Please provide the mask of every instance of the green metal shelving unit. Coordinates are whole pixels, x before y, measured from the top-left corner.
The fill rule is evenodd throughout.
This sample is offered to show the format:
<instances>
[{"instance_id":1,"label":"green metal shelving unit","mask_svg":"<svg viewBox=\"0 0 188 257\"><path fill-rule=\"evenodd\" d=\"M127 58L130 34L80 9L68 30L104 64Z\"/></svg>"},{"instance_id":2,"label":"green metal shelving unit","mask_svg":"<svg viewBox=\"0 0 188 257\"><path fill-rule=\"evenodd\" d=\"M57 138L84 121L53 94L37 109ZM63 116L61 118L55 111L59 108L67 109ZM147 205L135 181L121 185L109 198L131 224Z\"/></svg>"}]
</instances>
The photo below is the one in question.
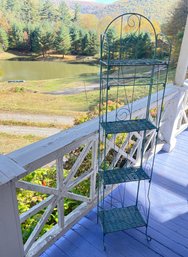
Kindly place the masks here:
<instances>
[{"instance_id":1,"label":"green metal shelving unit","mask_svg":"<svg viewBox=\"0 0 188 257\"><path fill-rule=\"evenodd\" d=\"M144 160L147 132L153 130L155 131L154 155L155 155L162 112L171 49L170 45L164 35L157 35L153 25L145 16L135 13L125 13L115 18L107 27L104 33L101 37L100 76L99 137L99 174L98 217L102 226L103 235L117 231L133 228L146 226L146 235L147 235L150 207L149 196L148 201L149 206L144 217L139 208L139 193L141 180L149 182L148 191L150 190L154 160L150 161L151 165L149 174L145 170L146 161ZM105 204L105 198L107 190L117 184L136 182L136 189L135 204L126 207L126 199L123 200L122 206L118 207L113 204L113 197L110 204ZM132 135L139 132L142 138L140 149L140 158L138 162L133 164L128 158L131 150ZM145 115L141 118L134 117L134 103L138 98L145 96ZM120 157L122 153L115 149L118 143L123 137L126 142L126 146L125 150L127 158L123 157L118 161L114 161L118 154ZM151 96L154 91L157 95L157 104L154 111L156 117L152 118L151 111ZM114 143L114 149L110 152L108 144L109 140ZM162 90L162 100L158 101L158 92ZM114 104L113 110L114 116L108 114L111 109ZM119 107L119 103L123 100L124 107ZM127 196L125 192L124 198Z\"/></svg>"}]
</instances>

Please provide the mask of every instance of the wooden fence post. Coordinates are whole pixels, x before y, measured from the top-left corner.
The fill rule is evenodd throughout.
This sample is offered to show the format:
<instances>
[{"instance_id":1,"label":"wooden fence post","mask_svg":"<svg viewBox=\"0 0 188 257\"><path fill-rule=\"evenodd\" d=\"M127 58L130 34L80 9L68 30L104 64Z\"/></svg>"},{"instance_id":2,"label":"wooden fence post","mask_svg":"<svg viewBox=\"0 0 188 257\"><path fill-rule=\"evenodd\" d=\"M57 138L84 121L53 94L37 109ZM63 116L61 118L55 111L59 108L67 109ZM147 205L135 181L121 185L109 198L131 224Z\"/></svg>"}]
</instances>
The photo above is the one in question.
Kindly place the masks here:
<instances>
[{"instance_id":1,"label":"wooden fence post","mask_svg":"<svg viewBox=\"0 0 188 257\"><path fill-rule=\"evenodd\" d=\"M0 256L3 257L23 257L24 255L24 249L22 239L20 223L18 211L18 206L16 196L15 182L8 182L8 183L1 185L0 186Z\"/></svg>"}]
</instances>

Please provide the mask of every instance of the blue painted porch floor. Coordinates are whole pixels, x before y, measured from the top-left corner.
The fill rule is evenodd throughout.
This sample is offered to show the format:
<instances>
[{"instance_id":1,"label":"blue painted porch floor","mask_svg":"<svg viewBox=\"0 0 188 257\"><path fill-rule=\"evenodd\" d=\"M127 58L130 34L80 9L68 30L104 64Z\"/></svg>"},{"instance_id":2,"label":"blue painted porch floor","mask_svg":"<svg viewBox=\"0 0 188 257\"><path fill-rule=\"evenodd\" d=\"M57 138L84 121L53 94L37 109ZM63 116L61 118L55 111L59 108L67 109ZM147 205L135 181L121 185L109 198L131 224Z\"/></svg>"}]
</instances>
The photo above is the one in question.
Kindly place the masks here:
<instances>
[{"instance_id":1,"label":"blue painted porch floor","mask_svg":"<svg viewBox=\"0 0 188 257\"><path fill-rule=\"evenodd\" d=\"M131 229L125 231L108 234L105 238L106 247L106 251L103 250L102 235L100 224L97 224L96 207L79 221L79 222L54 244L41 255L41 257L158 257L156 256L174 257L181 256L188 257L188 170L188 130L180 134L177 138L177 144L174 150L170 153L160 152L156 157L150 194L151 206L150 218L149 222L148 233L152 238L151 242L147 242L145 234L145 228ZM129 204L133 202L135 193L134 184L130 183L126 186L126 198ZM147 205L147 184L142 183L140 195L140 201L143 205ZM112 196L116 203L121 202L121 197L124 190L123 185L112 194ZM108 205L109 198L106 199Z\"/></svg>"}]
</instances>

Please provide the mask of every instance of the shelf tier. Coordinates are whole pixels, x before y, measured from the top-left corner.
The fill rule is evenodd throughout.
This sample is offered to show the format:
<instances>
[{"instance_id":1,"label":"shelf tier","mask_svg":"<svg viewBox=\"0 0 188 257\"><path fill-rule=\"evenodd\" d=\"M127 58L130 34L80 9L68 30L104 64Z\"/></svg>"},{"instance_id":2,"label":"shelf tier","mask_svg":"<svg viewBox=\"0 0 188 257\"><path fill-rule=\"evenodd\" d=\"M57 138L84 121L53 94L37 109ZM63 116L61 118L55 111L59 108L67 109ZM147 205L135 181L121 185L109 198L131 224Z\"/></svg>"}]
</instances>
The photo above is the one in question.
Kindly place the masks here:
<instances>
[{"instance_id":1,"label":"shelf tier","mask_svg":"<svg viewBox=\"0 0 188 257\"><path fill-rule=\"evenodd\" d=\"M128 87L135 87L133 86L138 87L138 86L141 87L149 87L158 86L156 85L160 86L164 86L164 83L162 82L157 83L153 83L151 84L150 82L146 83L142 83L138 82L137 84L137 82L133 85L130 83L126 83L122 84L124 83L119 83L115 84L114 82L114 84L110 83L109 82L107 87L105 87L109 90L112 88L121 87L125 87L123 88Z\"/></svg>"},{"instance_id":2,"label":"shelf tier","mask_svg":"<svg viewBox=\"0 0 188 257\"><path fill-rule=\"evenodd\" d=\"M108 60L110 61L104 60L100 60L100 62L102 65L109 66L144 66L161 65L168 65L168 62L163 60L155 59L128 59L126 60L119 59L115 60Z\"/></svg>"},{"instance_id":3,"label":"shelf tier","mask_svg":"<svg viewBox=\"0 0 188 257\"><path fill-rule=\"evenodd\" d=\"M146 119L139 119L135 120L130 120L120 121L106 122L102 122L101 125L105 131L106 134L111 134L124 133L128 132L126 133L137 131L137 132L147 130L157 129L151 122Z\"/></svg>"},{"instance_id":4,"label":"shelf tier","mask_svg":"<svg viewBox=\"0 0 188 257\"><path fill-rule=\"evenodd\" d=\"M104 210L99 212L99 216L103 229L104 234L110 233L118 231L126 230L127 229L139 227L146 226L146 223L142 217L137 207L138 206L128 206L130 207L122 208L115 208L108 210Z\"/></svg>"},{"instance_id":5,"label":"shelf tier","mask_svg":"<svg viewBox=\"0 0 188 257\"><path fill-rule=\"evenodd\" d=\"M156 85L161 86L159 85L163 86L166 84L162 82L155 83L155 82L151 84L150 82L146 83L144 83L136 82L134 85L129 82L128 84L128 82L124 83L117 83L117 81L115 85L115 83L108 83L105 81L104 83L103 81L103 86L101 86L101 90L102 88L103 90L107 88L108 90L115 87L129 87L138 86L136 87L140 86L138 87L143 86L143 87L150 86L158 86ZM108 86L105 85L109 84L108 85Z\"/></svg>"},{"instance_id":6,"label":"shelf tier","mask_svg":"<svg viewBox=\"0 0 188 257\"><path fill-rule=\"evenodd\" d=\"M142 75L138 76L140 75L136 75L134 76L120 77L111 77L113 76L109 77L108 76L108 81L119 80L126 80L124 81L129 80L144 79L151 79L151 76L140 76Z\"/></svg>"},{"instance_id":7,"label":"shelf tier","mask_svg":"<svg viewBox=\"0 0 188 257\"><path fill-rule=\"evenodd\" d=\"M100 174L103 180L103 184L105 185L116 184L127 182L131 182L136 181L147 180L151 178L145 173L145 172L142 168L130 167L128 168L118 168L113 170L99 171Z\"/></svg>"}]
</instances>

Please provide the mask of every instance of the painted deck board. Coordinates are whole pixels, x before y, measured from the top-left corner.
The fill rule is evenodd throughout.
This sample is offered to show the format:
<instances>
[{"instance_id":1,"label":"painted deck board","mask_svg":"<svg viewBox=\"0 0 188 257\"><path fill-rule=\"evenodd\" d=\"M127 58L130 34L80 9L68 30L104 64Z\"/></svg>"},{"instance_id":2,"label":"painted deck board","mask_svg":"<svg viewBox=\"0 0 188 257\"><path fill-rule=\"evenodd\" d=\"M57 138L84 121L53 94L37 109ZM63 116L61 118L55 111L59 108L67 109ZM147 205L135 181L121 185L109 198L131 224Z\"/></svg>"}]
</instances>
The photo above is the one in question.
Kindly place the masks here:
<instances>
[{"instance_id":1,"label":"painted deck board","mask_svg":"<svg viewBox=\"0 0 188 257\"><path fill-rule=\"evenodd\" d=\"M157 154L154 169L154 173L150 192L151 208L151 212L149 222L148 233L152 238L152 242L147 242L144 232L145 228L134 229L110 234L105 237L106 247L106 253L103 249L101 226L97 224L96 207L84 217L70 230L45 252L41 257L120 257L158 257L162 256L167 257L188 257L188 165L188 129L177 137L177 143L175 149L170 153L161 152ZM134 183L130 183L125 186L121 185L118 189L114 191L112 195L115 205L119 206L121 203L120 199L126 186L126 203L133 204L135 192ZM146 197L148 182L142 182L141 187L139 200L146 209L147 204ZM107 206L110 201L110 195L106 200Z\"/></svg>"}]
</instances>

